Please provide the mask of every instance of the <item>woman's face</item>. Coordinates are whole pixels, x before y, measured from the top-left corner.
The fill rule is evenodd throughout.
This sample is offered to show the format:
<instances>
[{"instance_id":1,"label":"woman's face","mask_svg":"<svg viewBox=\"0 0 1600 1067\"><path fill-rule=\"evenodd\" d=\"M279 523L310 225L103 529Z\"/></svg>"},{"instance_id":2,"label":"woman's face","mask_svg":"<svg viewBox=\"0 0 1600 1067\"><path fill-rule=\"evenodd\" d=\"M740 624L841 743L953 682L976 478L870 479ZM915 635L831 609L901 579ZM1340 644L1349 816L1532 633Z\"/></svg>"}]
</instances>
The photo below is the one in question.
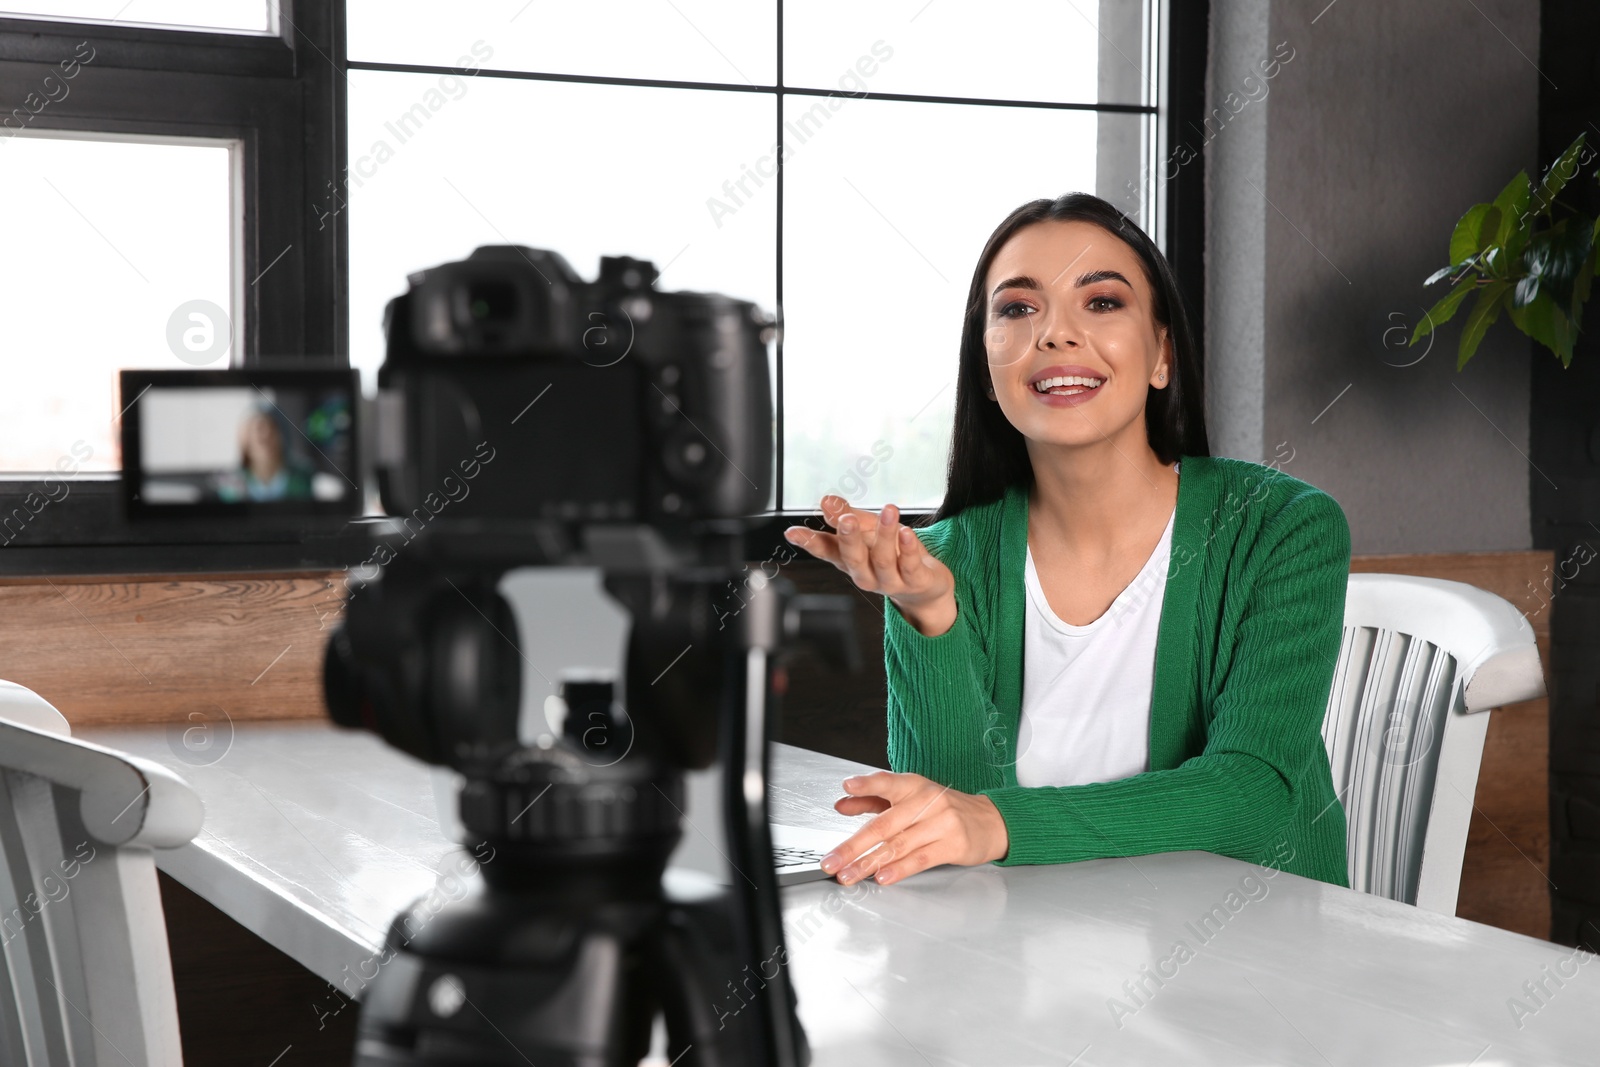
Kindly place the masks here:
<instances>
[{"instance_id":1,"label":"woman's face","mask_svg":"<svg viewBox=\"0 0 1600 1067\"><path fill-rule=\"evenodd\" d=\"M282 443L276 424L269 416L262 414L255 414L246 422L244 436L244 450L253 462L270 461L281 457Z\"/></svg>"},{"instance_id":2,"label":"woman's face","mask_svg":"<svg viewBox=\"0 0 1600 1067\"><path fill-rule=\"evenodd\" d=\"M987 273L984 341L995 398L1009 421L1030 441L1071 446L1115 439L1136 422L1141 440L1147 389L1166 387L1173 378L1167 330L1154 324L1151 290L1138 256L1121 240L1091 222L1049 220L1028 225L1013 235L997 253ZM1075 380L1055 383L1045 395L1033 383L1066 377Z\"/></svg>"}]
</instances>

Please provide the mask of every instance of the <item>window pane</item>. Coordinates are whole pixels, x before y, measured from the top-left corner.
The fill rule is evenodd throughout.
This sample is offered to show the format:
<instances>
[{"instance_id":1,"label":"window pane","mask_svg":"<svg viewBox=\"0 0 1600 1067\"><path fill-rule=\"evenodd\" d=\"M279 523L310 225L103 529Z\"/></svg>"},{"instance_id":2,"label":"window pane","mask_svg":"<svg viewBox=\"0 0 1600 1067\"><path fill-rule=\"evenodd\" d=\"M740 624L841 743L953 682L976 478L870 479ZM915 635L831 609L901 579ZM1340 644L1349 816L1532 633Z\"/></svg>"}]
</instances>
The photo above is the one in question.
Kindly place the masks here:
<instances>
[{"instance_id":1,"label":"window pane","mask_svg":"<svg viewBox=\"0 0 1600 1067\"><path fill-rule=\"evenodd\" d=\"M0 11L0 16L45 19L55 21L79 21L245 33L277 34L277 0L8 0Z\"/></svg>"},{"instance_id":2,"label":"window pane","mask_svg":"<svg viewBox=\"0 0 1600 1067\"><path fill-rule=\"evenodd\" d=\"M785 372L785 509L811 510L830 491L860 506L934 507L943 499L963 303L982 244L1007 213L1028 200L1076 191L1096 192L1116 201L1116 190L1097 189L1097 139L1109 118L1089 112L850 99L829 118L816 112L817 98L790 97L787 128L810 135L795 143L786 167L784 220ZM1145 122L1140 116L1115 116L1134 128Z\"/></svg>"},{"instance_id":3,"label":"window pane","mask_svg":"<svg viewBox=\"0 0 1600 1067\"><path fill-rule=\"evenodd\" d=\"M856 0L815 0L785 6L784 84L819 89L843 88L876 92L1081 103L1142 103L1138 93L1144 74L1141 23L1144 2L1134 0L1020 0L1000 6L930 0L899 0L889 3L861 3ZM1122 77L1102 86L1100 68L1114 65L1133 74L1131 88Z\"/></svg>"},{"instance_id":4,"label":"window pane","mask_svg":"<svg viewBox=\"0 0 1600 1067\"><path fill-rule=\"evenodd\" d=\"M233 279L230 141L158 143L47 137L30 132L5 141L6 163L0 170L0 201L16 207L7 215L6 254L0 257L0 324L5 387L0 393L0 470L14 472L64 470L116 470L117 368L227 367L230 349Z\"/></svg>"},{"instance_id":5,"label":"window pane","mask_svg":"<svg viewBox=\"0 0 1600 1067\"><path fill-rule=\"evenodd\" d=\"M553 3L548 0L483 0L468 4L441 5L429 0L348 0L348 56L355 61L461 67L653 79L758 84L774 84L776 47L775 5L738 0L595 0L580 4Z\"/></svg>"},{"instance_id":6,"label":"window pane","mask_svg":"<svg viewBox=\"0 0 1600 1067\"><path fill-rule=\"evenodd\" d=\"M478 245L515 243L558 251L586 280L594 280L601 254L652 259L660 272L657 289L722 292L775 312L776 196L771 181L759 188L746 175L772 145L773 103L769 95L354 71L349 77L349 213L351 357L371 392L383 354L382 313L387 300L405 291L408 273L465 257ZM742 180L747 194L733 205L723 188Z\"/></svg>"}]
</instances>

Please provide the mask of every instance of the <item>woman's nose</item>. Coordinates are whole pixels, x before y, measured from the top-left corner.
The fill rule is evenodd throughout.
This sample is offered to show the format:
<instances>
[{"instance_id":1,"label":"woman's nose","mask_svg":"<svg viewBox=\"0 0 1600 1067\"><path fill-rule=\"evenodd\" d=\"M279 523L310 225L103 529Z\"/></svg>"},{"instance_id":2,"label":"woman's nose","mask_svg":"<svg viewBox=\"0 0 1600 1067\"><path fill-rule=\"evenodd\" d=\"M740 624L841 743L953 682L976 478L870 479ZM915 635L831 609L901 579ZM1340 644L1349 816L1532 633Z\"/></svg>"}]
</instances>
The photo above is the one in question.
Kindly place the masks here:
<instances>
[{"instance_id":1,"label":"woman's nose","mask_svg":"<svg viewBox=\"0 0 1600 1067\"><path fill-rule=\"evenodd\" d=\"M1077 347L1081 342L1081 331L1071 315L1063 311L1049 312L1039 320L1039 335L1037 339L1038 348L1050 350L1068 347Z\"/></svg>"}]
</instances>

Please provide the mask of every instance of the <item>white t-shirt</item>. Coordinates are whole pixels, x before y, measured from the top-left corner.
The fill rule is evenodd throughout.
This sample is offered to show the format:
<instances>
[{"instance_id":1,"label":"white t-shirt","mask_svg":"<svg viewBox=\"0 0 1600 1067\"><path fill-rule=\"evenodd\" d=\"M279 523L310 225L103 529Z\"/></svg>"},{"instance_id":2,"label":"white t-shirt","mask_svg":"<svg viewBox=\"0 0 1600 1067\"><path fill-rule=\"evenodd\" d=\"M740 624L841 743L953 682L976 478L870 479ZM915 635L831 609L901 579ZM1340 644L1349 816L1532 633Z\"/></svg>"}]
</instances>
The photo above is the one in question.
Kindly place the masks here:
<instances>
[{"instance_id":1,"label":"white t-shirt","mask_svg":"<svg viewBox=\"0 0 1600 1067\"><path fill-rule=\"evenodd\" d=\"M1026 593L1023 688L1016 771L1019 786L1060 786L1117 780L1148 770L1148 737L1157 635L1170 554L1175 511L1145 566L1097 620L1078 627L1056 617L1045 596L1029 549L1026 560Z\"/></svg>"}]
</instances>

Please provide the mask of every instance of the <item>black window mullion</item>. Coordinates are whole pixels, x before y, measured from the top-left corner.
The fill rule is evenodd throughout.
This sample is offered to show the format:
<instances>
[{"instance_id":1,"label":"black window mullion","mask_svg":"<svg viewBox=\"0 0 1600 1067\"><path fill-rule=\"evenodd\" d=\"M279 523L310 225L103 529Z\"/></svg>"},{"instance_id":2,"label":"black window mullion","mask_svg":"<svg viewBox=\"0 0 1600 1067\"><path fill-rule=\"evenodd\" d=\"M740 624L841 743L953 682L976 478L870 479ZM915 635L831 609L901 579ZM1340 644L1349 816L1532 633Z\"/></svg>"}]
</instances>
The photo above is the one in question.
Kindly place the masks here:
<instances>
[{"instance_id":1,"label":"black window mullion","mask_svg":"<svg viewBox=\"0 0 1600 1067\"><path fill-rule=\"evenodd\" d=\"M108 23L76 23L0 17L0 62L33 62L51 64L72 53L78 42L90 41L96 51L91 67L133 69L164 73L186 73L238 76L293 77L296 53L283 37L117 25Z\"/></svg>"},{"instance_id":2,"label":"black window mullion","mask_svg":"<svg viewBox=\"0 0 1600 1067\"><path fill-rule=\"evenodd\" d=\"M775 431L774 512L781 515L784 511L784 464L785 442L783 281L783 227L785 196L784 125L784 107L785 89L783 71L784 49L784 8L782 0L777 0L776 25L775 112L777 160L776 169L775 297L779 328L775 337Z\"/></svg>"},{"instance_id":3,"label":"black window mullion","mask_svg":"<svg viewBox=\"0 0 1600 1067\"><path fill-rule=\"evenodd\" d=\"M1206 75L1210 0L1186 0L1171 4L1169 18L1169 69L1165 73L1168 102L1166 149L1170 160L1181 146L1194 146L1194 157L1182 165L1168 182L1166 208L1166 253L1185 300L1196 353L1203 380L1205 361L1204 255L1205 171L1205 138L1195 136L1206 116ZM1168 162L1164 159L1156 172L1156 180L1163 180Z\"/></svg>"}]
</instances>

